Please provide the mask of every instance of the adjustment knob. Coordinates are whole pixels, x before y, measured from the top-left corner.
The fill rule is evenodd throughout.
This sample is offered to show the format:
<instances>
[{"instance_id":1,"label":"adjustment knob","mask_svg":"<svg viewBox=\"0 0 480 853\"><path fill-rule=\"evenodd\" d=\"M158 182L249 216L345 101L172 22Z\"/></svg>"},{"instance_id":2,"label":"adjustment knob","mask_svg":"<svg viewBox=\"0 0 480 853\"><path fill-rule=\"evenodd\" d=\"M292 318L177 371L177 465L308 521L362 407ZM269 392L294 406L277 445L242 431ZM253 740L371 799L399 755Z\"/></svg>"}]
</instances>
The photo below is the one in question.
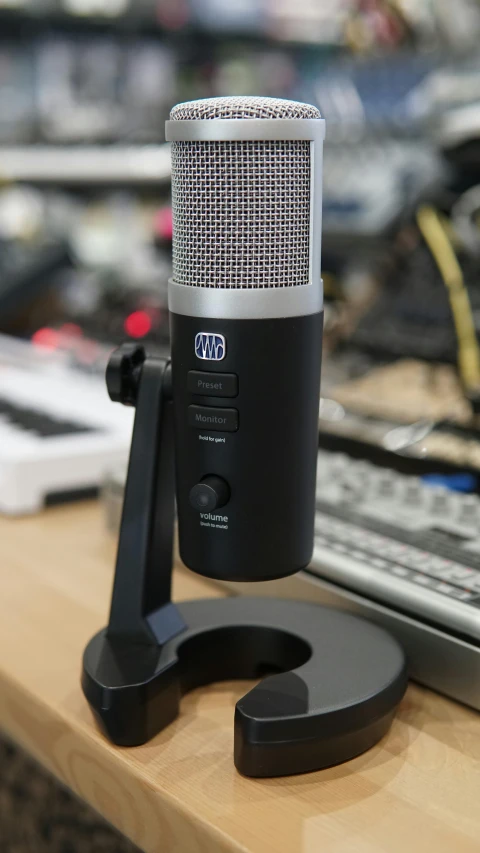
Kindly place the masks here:
<instances>
[{"instance_id":1,"label":"adjustment knob","mask_svg":"<svg viewBox=\"0 0 480 853\"><path fill-rule=\"evenodd\" d=\"M199 511L212 511L225 505L228 501L230 497L230 490L228 484L221 478L215 475L208 475L202 479L200 483L196 484L191 490L189 496L190 503L193 508Z\"/></svg>"}]
</instances>

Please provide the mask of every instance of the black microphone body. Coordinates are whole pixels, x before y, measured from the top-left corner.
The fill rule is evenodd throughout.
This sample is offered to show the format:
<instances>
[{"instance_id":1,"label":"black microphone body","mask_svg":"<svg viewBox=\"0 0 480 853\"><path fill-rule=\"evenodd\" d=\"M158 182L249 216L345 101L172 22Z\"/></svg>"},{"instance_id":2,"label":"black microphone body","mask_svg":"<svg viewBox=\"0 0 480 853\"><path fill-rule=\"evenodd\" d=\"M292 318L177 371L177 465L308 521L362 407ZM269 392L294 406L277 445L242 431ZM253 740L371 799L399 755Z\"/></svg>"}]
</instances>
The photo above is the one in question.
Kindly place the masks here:
<instances>
[{"instance_id":1,"label":"black microphone body","mask_svg":"<svg viewBox=\"0 0 480 853\"><path fill-rule=\"evenodd\" d=\"M322 313L302 317L249 320L209 320L171 314L172 364L177 460L177 503L181 557L187 566L201 574L225 580L267 580L288 575L309 563L312 555L315 499L322 323ZM213 375L233 374L238 380L238 394L234 397L210 396L205 393L192 393L191 371L203 372L205 363L195 356L193 343L197 333L223 334L229 345L220 368L209 368ZM198 511L190 502L191 488L213 473L228 484L230 495L224 506ZM236 431L226 431L217 423L210 428L194 417L218 410L238 412Z\"/></svg>"},{"instance_id":2,"label":"black microphone body","mask_svg":"<svg viewBox=\"0 0 480 853\"><path fill-rule=\"evenodd\" d=\"M313 111L313 118L294 120L194 120L201 104L211 105L217 118L217 104L226 98L176 106L167 125L167 137L173 140L174 273L169 292L176 455L176 487L180 554L187 567L205 576L232 581L263 581L293 574L309 563L313 550L323 309L319 244L312 248L313 228L319 229L321 202L321 145L311 140L324 124L315 108L297 104L295 108ZM199 156L206 168L225 152L220 146L230 146L233 157L207 182L195 172ZM258 103L293 104L272 99L230 99L229 103L242 100L255 111ZM292 181L300 170L299 192L289 178L282 156L292 163ZM265 170L259 169L256 133L261 141ZM230 134L242 136L241 141L221 141ZM196 140L199 124L208 138ZM263 141L263 133L276 133L272 141ZM251 187L250 168L256 191L245 199ZM202 210L197 210L188 194L197 199ZM201 181L201 192L196 193L195 181ZM265 230L265 210L271 222ZM270 184L263 173L271 169Z\"/></svg>"}]
</instances>

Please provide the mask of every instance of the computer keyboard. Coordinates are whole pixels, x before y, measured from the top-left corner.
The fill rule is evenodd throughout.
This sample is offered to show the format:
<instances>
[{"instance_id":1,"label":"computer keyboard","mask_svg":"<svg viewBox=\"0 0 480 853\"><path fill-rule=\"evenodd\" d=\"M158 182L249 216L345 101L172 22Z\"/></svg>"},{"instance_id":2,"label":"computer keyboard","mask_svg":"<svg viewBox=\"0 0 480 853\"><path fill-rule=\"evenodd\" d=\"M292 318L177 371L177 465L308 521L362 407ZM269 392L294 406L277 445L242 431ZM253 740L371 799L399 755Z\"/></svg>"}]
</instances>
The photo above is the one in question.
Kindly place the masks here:
<instances>
[{"instance_id":1,"label":"computer keyboard","mask_svg":"<svg viewBox=\"0 0 480 853\"><path fill-rule=\"evenodd\" d=\"M318 567L324 576L350 585L354 588L381 600L390 600L395 597L398 605L425 618L447 625L452 629L480 640L480 559L473 554L469 555L461 552L461 548L443 547L434 536L423 535L423 531L402 531L403 541L398 538L399 532L394 530L392 525L363 518L361 524L357 513L330 506L320 500L317 507L313 565Z\"/></svg>"},{"instance_id":2,"label":"computer keyboard","mask_svg":"<svg viewBox=\"0 0 480 853\"><path fill-rule=\"evenodd\" d=\"M313 560L307 569L290 578L263 584L228 584L237 592L250 595L278 595L321 602L357 613L385 627L401 641L407 653L411 677L423 684L474 707L480 709L480 498L477 493L456 491L452 487L475 488L475 477L447 475L433 482L429 477L414 477L339 453L320 450L318 460L317 501Z\"/></svg>"}]
</instances>

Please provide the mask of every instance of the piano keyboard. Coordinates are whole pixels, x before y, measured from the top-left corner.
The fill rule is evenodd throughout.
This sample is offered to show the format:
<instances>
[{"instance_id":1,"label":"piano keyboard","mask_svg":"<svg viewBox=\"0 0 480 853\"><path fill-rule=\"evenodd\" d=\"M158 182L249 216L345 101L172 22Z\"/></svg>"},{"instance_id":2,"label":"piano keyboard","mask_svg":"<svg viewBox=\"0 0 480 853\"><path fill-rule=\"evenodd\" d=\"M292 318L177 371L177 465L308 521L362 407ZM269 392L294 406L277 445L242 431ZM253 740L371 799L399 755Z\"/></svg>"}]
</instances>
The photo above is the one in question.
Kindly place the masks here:
<instances>
[{"instance_id":1,"label":"piano keyboard","mask_svg":"<svg viewBox=\"0 0 480 853\"><path fill-rule=\"evenodd\" d=\"M0 336L0 512L13 515L38 512L50 499L85 492L99 487L109 471L127 463L134 412L113 403L108 398L103 375L88 375L60 360L39 358L37 350L28 344L15 342L12 349Z\"/></svg>"}]
</instances>

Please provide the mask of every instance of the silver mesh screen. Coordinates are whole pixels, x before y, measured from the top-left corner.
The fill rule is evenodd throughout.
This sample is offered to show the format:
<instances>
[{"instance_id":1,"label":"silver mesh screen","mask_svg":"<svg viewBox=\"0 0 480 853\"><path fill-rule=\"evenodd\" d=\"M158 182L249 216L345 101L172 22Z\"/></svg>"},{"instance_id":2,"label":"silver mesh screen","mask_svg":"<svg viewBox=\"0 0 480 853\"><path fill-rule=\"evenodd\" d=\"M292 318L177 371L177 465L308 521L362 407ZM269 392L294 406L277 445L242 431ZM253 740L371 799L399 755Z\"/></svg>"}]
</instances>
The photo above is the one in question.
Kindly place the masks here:
<instances>
[{"instance_id":1,"label":"silver mesh screen","mask_svg":"<svg viewBox=\"0 0 480 853\"><path fill-rule=\"evenodd\" d=\"M292 141L201 141L172 143L173 256L173 279L178 284L201 287L242 288L290 287L308 284L310 252L310 185L311 165L310 144L308 140ZM237 98L231 97L196 101L176 106L171 113L171 119L242 118L320 118L317 108L298 103L265 98Z\"/></svg>"},{"instance_id":2,"label":"silver mesh screen","mask_svg":"<svg viewBox=\"0 0 480 853\"><path fill-rule=\"evenodd\" d=\"M170 120L229 119L300 119L321 118L320 112L315 106L294 101L272 98L233 96L197 100L178 104L170 111Z\"/></svg>"}]
</instances>

